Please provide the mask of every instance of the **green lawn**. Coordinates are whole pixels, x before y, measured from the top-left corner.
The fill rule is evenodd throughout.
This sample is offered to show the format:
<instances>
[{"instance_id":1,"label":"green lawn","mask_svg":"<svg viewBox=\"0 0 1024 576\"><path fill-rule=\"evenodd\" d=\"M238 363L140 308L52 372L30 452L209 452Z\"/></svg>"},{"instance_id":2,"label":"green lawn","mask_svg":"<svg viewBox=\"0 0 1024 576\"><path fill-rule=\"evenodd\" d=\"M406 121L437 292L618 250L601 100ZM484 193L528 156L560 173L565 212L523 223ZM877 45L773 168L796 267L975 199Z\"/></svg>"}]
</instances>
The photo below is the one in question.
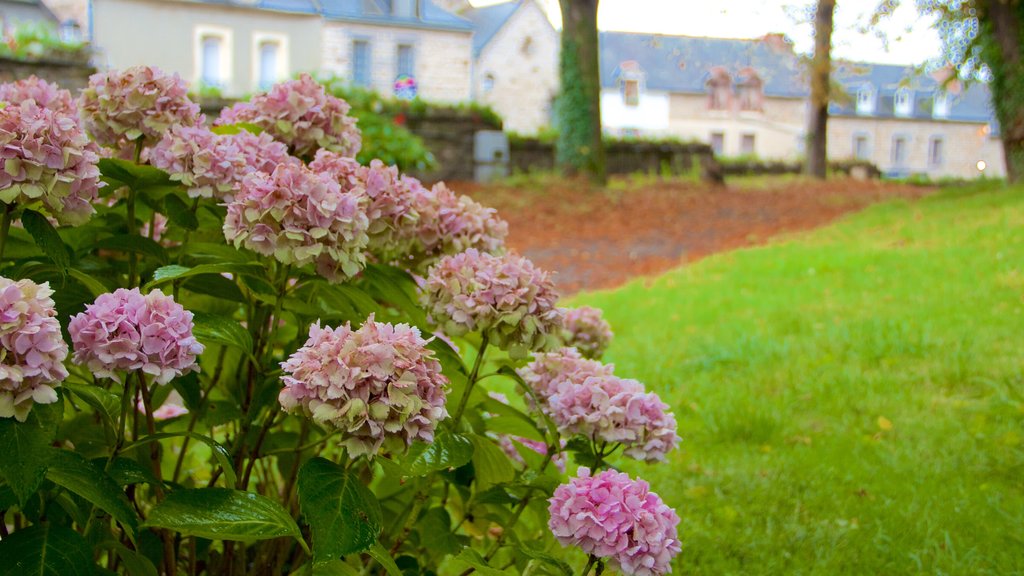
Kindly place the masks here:
<instances>
[{"instance_id":1,"label":"green lawn","mask_svg":"<svg viewBox=\"0 0 1024 576\"><path fill-rule=\"evenodd\" d=\"M616 331L616 340L606 359L616 364L618 375L639 378L673 406L684 442L668 464L648 467L620 461L631 473L647 479L680 514L683 549L675 568L679 574L1024 574L1024 189L997 189L991 184L970 189L951 190L918 202L882 204L827 228L764 247L719 255L652 280L638 280L618 290L580 295L573 301L602 307Z\"/></svg>"}]
</instances>

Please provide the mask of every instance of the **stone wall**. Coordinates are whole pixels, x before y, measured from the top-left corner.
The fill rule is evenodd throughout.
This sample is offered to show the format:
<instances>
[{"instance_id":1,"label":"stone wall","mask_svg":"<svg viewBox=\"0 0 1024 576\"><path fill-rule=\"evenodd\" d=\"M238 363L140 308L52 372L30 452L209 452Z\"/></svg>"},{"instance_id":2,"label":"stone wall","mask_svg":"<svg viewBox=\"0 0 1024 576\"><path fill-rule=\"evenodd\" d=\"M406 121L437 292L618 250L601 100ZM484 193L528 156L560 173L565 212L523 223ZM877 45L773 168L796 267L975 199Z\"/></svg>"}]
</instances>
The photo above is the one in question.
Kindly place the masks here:
<instances>
[{"instance_id":1,"label":"stone wall","mask_svg":"<svg viewBox=\"0 0 1024 576\"><path fill-rule=\"evenodd\" d=\"M607 171L610 175L636 173L682 175L690 174L696 169L704 180L719 180L720 169L709 145L701 143L646 142L642 141L615 141L606 144ZM515 139L510 146L510 167L513 172L550 171L555 169L555 144L532 139Z\"/></svg>"},{"instance_id":2,"label":"stone wall","mask_svg":"<svg viewBox=\"0 0 1024 576\"><path fill-rule=\"evenodd\" d=\"M78 61L44 60L32 61L25 61L0 57L0 82L9 82L25 78L34 75L49 82L53 82L77 95L78 90L86 86L90 75L96 70L84 62Z\"/></svg>"},{"instance_id":3,"label":"stone wall","mask_svg":"<svg viewBox=\"0 0 1024 576\"><path fill-rule=\"evenodd\" d=\"M410 116L406 121L406 127L422 139L437 161L438 169L427 173L414 173L413 175L427 182L460 180L467 181L474 179L474 145L476 132L482 130L500 130L502 126L492 124L485 119L468 112L449 109L428 109L423 116Z\"/></svg>"}]
</instances>

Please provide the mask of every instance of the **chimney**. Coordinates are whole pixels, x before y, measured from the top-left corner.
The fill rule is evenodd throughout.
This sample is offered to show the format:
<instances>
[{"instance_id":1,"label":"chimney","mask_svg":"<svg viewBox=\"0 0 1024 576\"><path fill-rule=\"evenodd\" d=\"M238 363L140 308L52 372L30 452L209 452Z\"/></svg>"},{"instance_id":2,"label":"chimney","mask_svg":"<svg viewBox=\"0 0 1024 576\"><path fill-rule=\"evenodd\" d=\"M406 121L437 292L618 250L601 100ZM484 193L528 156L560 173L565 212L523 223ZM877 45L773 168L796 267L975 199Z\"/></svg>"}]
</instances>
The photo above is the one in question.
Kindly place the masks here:
<instances>
[{"instance_id":1,"label":"chimney","mask_svg":"<svg viewBox=\"0 0 1024 576\"><path fill-rule=\"evenodd\" d=\"M759 40L769 46L773 51L793 53L793 43L782 33L768 33Z\"/></svg>"}]
</instances>

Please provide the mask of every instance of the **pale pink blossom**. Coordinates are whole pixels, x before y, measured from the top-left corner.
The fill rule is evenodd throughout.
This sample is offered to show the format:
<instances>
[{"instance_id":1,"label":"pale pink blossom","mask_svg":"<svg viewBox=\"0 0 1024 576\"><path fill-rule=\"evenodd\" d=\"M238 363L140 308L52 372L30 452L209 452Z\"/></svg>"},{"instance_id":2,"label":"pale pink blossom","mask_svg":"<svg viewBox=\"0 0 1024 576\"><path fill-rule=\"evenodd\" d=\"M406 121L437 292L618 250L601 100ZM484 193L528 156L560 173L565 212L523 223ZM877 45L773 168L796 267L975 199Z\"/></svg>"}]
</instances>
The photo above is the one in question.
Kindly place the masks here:
<instances>
[{"instance_id":1,"label":"pale pink blossom","mask_svg":"<svg viewBox=\"0 0 1024 576\"><path fill-rule=\"evenodd\" d=\"M587 306L581 306L577 308L560 308L563 318L562 340L565 346L576 348L585 358L600 359L612 341L614 336L609 323L605 320L600 309Z\"/></svg>"},{"instance_id":2,"label":"pale pink blossom","mask_svg":"<svg viewBox=\"0 0 1024 576\"><path fill-rule=\"evenodd\" d=\"M0 277L0 381L0 418L14 417L19 421L25 421L34 404L49 404L59 400L55 389L68 374L62 363L68 354L68 347L62 337L49 283L37 284L29 280L15 281Z\"/></svg>"},{"instance_id":3,"label":"pale pink blossom","mask_svg":"<svg viewBox=\"0 0 1024 576\"><path fill-rule=\"evenodd\" d=\"M671 561L682 549L677 530L680 517L642 480L631 480L627 474L608 470L592 476L589 469L580 467L577 477L558 487L549 501L549 527L556 539L565 547L576 546L585 553L610 562L612 566L628 576L658 576L672 572Z\"/></svg>"},{"instance_id":4,"label":"pale pink blossom","mask_svg":"<svg viewBox=\"0 0 1024 576\"><path fill-rule=\"evenodd\" d=\"M26 101L31 100L40 108L51 110L77 118L78 113L77 104L69 91L33 75L29 77L14 82L0 84L0 102L4 102L10 105L19 105Z\"/></svg>"}]
</instances>

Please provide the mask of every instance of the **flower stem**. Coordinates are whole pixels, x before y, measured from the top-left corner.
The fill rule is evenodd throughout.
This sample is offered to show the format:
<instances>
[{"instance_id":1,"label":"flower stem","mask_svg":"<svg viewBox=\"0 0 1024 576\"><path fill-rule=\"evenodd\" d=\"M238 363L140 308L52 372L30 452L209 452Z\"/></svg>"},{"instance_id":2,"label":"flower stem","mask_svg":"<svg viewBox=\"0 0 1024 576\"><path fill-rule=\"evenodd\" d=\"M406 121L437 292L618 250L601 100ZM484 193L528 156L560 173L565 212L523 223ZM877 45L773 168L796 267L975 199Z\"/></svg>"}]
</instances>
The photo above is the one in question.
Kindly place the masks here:
<instances>
[{"instance_id":1,"label":"flower stem","mask_svg":"<svg viewBox=\"0 0 1024 576\"><path fill-rule=\"evenodd\" d=\"M489 342L488 336L485 332L482 336L481 346L468 379L466 389L461 398L453 420L454 426L458 425L467 405L472 391L478 379L479 373Z\"/></svg>"},{"instance_id":2,"label":"flower stem","mask_svg":"<svg viewBox=\"0 0 1024 576\"><path fill-rule=\"evenodd\" d=\"M591 569L599 562L596 556L590 555L588 561L581 573L581 576L589 576Z\"/></svg>"},{"instance_id":3,"label":"flower stem","mask_svg":"<svg viewBox=\"0 0 1024 576\"><path fill-rule=\"evenodd\" d=\"M4 211L2 219L2 223L0 223L0 262L2 262L4 251L9 233L10 226L13 219L13 213L16 207L12 204L4 204Z\"/></svg>"}]
</instances>

